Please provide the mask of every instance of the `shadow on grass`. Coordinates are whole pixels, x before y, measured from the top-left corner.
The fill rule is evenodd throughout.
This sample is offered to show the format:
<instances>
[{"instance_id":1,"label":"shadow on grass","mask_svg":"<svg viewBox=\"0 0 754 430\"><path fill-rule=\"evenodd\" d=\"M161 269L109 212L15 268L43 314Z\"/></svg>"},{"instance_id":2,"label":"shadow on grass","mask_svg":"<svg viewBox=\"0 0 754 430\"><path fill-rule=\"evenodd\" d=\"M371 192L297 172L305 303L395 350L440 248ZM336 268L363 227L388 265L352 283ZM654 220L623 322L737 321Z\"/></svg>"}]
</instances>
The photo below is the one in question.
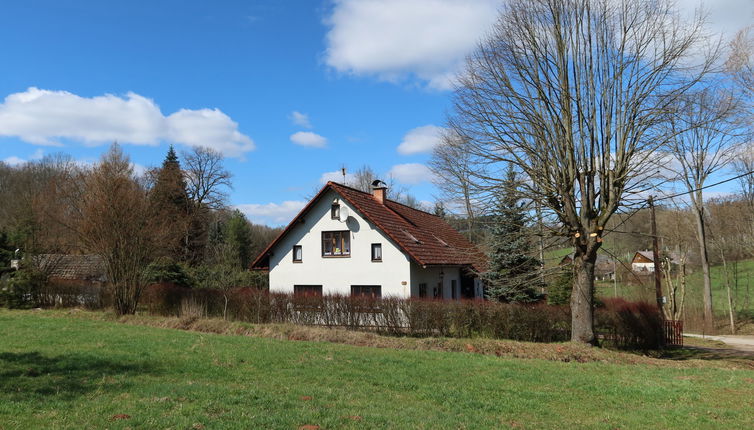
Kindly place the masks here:
<instances>
[{"instance_id":1,"label":"shadow on grass","mask_svg":"<svg viewBox=\"0 0 754 430\"><path fill-rule=\"evenodd\" d=\"M754 368L754 352L722 347L718 348L693 346L685 346L681 348L671 348L664 350L658 358L670 360L691 360L724 361L738 364L742 364L746 367Z\"/></svg>"},{"instance_id":2,"label":"shadow on grass","mask_svg":"<svg viewBox=\"0 0 754 430\"><path fill-rule=\"evenodd\" d=\"M51 396L61 399L69 400L97 390L106 391L126 391L131 385L129 378L138 375L156 373L154 367L147 362L125 363L98 358L90 355L72 354L53 356L46 356L36 352L20 353L7 353L0 353L0 399L7 399L17 401L36 401Z\"/></svg>"}]
</instances>

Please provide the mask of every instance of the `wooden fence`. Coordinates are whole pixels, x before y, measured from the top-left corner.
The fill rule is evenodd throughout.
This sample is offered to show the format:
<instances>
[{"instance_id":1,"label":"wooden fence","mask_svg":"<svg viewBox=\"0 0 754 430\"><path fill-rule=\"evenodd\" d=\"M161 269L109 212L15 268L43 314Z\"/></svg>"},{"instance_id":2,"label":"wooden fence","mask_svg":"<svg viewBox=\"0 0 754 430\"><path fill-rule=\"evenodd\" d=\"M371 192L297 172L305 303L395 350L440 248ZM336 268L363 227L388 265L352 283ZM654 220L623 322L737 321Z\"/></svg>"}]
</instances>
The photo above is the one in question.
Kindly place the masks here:
<instances>
[{"instance_id":1,"label":"wooden fence","mask_svg":"<svg viewBox=\"0 0 754 430\"><path fill-rule=\"evenodd\" d=\"M683 346L683 320L664 320L664 329L665 345L670 346Z\"/></svg>"}]
</instances>

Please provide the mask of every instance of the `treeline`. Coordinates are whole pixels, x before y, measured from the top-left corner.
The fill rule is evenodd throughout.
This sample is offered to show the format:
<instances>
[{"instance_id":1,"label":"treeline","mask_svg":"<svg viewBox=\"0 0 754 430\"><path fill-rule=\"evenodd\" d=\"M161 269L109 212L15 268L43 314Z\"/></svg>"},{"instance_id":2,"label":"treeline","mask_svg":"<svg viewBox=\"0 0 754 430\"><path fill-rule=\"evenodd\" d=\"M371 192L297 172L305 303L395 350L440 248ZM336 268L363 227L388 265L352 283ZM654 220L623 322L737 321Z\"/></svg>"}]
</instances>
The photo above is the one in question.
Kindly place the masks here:
<instances>
[{"instance_id":1,"label":"treeline","mask_svg":"<svg viewBox=\"0 0 754 430\"><path fill-rule=\"evenodd\" d=\"M160 167L137 174L128 156L114 143L98 162L88 165L77 162L67 155L56 155L17 166L0 165L0 265L3 294L6 302L22 303L34 297L33 291L44 288L54 267L49 262L55 259L39 257L55 255L96 255L105 273L115 310L120 313L134 313L144 288L151 283L169 283L187 287L196 286L221 289L240 287L266 288L266 277L246 270L251 260L279 231L250 223L243 214L227 206L227 194L232 186L232 175L224 168L222 155L210 149L197 147L178 156L171 146ZM10 260L21 260L21 270L10 270Z\"/></svg>"}]
</instances>

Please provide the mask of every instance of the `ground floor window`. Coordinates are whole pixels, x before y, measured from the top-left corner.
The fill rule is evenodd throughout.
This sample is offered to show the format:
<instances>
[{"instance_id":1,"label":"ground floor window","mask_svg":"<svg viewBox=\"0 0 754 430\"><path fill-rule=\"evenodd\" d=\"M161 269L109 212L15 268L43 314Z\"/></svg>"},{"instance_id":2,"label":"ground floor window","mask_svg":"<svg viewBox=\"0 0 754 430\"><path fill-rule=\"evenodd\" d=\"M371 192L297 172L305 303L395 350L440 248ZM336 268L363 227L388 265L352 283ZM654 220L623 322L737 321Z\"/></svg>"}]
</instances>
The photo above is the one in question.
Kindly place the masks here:
<instances>
[{"instance_id":1,"label":"ground floor window","mask_svg":"<svg viewBox=\"0 0 754 430\"><path fill-rule=\"evenodd\" d=\"M454 278L454 280L451 280L451 295L452 299L457 299L458 295L457 294L457 282Z\"/></svg>"},{"instance_id":2,"label":"ground floor window","mask_svg":"<svg viewBox=\"0 0 754 430\"><path fill-rule=\"evenodd\" d=\"M419 297L422 298L426 298L427 296L427 284L425 283L420 283L419 286Z\"/></svg>"},{"instance_id":3,"label":"ground floor window","mask_svg":"<svg viewBox=\"0 0 754 430\"><path fill-rule=\"evenodd\" d=\"M323 289L322 285L294 285L294 295L298 296L313 297L321 297L323 294Z\"/></svg>"},{"instance_id":4,"label":"ground floor window","mask_svg":"<svg viewBox=\"0 0 754 430\"><path fill-rule=\"evenodd\" d=\"M351 296L356 297L379 298L381 297L381 286L377 285L351 285Z\"/></svg>"}]
</instances>

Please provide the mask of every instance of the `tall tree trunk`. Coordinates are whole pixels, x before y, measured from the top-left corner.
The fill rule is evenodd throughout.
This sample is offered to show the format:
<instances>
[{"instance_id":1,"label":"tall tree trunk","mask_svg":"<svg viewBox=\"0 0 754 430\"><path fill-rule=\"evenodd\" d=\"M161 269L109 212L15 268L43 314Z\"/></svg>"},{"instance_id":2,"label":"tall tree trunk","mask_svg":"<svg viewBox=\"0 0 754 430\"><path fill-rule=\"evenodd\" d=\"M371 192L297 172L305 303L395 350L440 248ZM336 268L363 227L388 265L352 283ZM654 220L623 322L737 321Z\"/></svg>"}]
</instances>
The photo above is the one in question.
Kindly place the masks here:
<instances>
[{"instance_id":1,"label":"tall tree trunk","mask_svg":"<svg viewBox=\"0 0 754 430\"><path fill-rule=\"evenodd\" d=\"M724 276L729 310L729 319L731 334L735 334L736 330L735 325L734 310L729 277L729 272L726 257L721 246L720 250L721 260L722 258Z\"/></svg>"},{"instance_id":2,"label":"tall tree trunk","mask_svg":"<svg viewBox=\"0 0 754 430\"><path fill-rule=\"evenodd\" d=\"M593 311L594 276L596 257L596 251L592 253L579 255L579 251L577 249L573 262L574 277L572 295L571 294L572 341L596 345L596 337L594 332Z\"/></svg>"},{"instance_id":3,"label":"tall tree trunk","mask_svg":"<svg viewBox=\"0 0 754 430\"><path fill-rule=\"evenodd\" d=\"M699 244L700 257L703 273L704 286L703 289L703 300L704 312L705 328L709 332L714 326L710 268L708 254L702 199L698 197L694 203L697 226L697 233Z\"/></svg>"},{"instance_id":4,"label":"tall tree trunk","mask_svg":"<svg viewBox=\"0 0 754 430\"><path fill-rule=\"evenodd\" d=\"M468 234L472 235L474 220L473 208L472 207L469 187L467 183L463 183L462 186L464 203L466 211L467 219L467 226Z\"/></svg>"},{"instance_id":5,"label":"tall tree trunk","mask_svg":"<svg viewBox=\"0 0 754 430\"><path fill-rule=\"evenodd\" d=\"M544 238L544 232L542 214L542 209L539 201L535 199L535 208L537 221L538 239L538 255L540 267L540 280L543 286L540 292L544 294L546 284L544 270L545 262L544 249L545 251Z\"/></svg>"}]
</instances>

